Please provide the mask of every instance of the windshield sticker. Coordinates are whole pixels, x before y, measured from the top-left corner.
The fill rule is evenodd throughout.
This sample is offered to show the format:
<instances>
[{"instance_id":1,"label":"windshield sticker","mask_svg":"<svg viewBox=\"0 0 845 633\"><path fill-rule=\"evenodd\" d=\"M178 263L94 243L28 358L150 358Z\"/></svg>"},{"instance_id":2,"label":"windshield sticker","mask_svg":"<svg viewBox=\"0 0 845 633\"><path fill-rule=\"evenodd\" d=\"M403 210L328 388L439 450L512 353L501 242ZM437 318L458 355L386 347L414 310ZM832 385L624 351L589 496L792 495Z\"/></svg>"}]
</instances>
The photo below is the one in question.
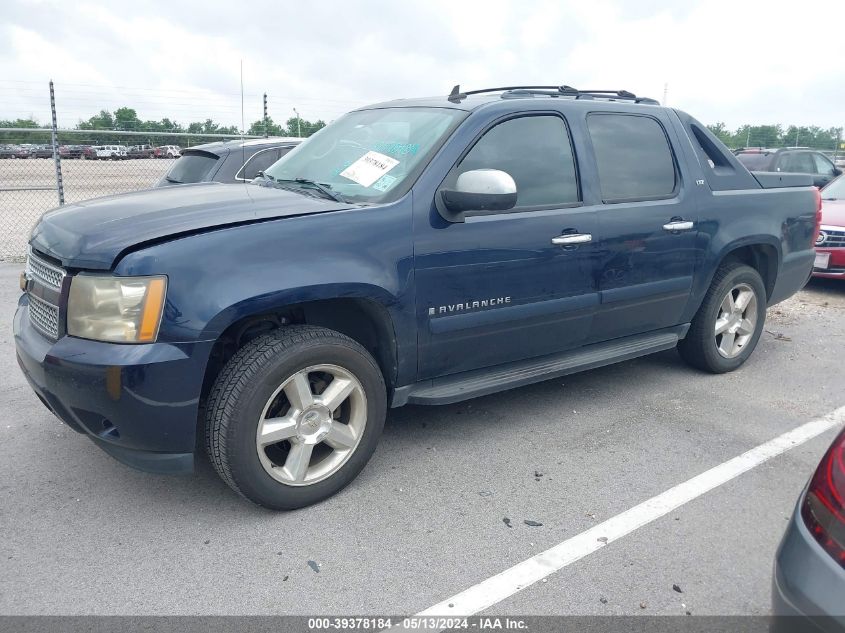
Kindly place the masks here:
<instances>
[{"instance_id":1,"label":"windshield sticker","mask_svg":"<svg viewBox=\"0 0 845 633\"><path fill-rule=\"evenodd\" d=\"M399 163L399 161L395 159L375 151L369 151L339 174L341 176L359 184L365 187L371 187L375 182Z\"/></svg>"},{"instance_id":2,"label":"windshield sticker","mask_svg":"<svg viewBox=\"0 0 845 633\"><path fill-rule=\"evenodd\" d=\"M387 174L385 174L377 181L371 187L376 190L381 192L385 192L393 186L393 185L398 179L394 176Z\"/></svg>"}]
</instances>

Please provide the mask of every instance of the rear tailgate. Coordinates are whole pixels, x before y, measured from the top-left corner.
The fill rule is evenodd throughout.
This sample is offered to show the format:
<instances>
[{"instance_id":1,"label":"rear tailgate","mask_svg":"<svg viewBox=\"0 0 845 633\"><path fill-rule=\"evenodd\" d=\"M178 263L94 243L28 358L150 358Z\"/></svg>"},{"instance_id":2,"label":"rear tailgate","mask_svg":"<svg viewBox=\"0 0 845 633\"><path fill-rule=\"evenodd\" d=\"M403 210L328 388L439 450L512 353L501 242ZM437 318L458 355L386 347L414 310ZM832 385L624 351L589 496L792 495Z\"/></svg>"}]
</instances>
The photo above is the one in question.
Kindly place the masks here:
<instances>
[{"instance_id":1,"label":"rear tailgate","mask_svg":"<svg viewBox=\"0 0 845 633\"><path fill-rule=\"evenodd\" d=\"M767 189L789 187L801 187L812 186L814 183L812 175L808 174L776 172L768 172L752 171L751 173L761 186Z\"/></svg>"}]
</instances>

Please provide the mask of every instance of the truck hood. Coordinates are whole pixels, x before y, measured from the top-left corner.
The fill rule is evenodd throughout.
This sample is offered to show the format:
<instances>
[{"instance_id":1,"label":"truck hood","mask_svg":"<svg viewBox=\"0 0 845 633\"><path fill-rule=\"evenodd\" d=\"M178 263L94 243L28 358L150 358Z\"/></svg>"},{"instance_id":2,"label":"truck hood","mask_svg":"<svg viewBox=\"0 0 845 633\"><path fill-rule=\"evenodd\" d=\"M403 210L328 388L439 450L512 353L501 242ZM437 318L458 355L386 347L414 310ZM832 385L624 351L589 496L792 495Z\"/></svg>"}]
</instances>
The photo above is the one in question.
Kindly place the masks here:
<instances>
[{"instance_id":1,"label":"truck hood","mask_svg":"<svg viewBox=\"0 0 845 633\"><path fill-rule=\"evenodd\" d=\"M824 200L822 210L822 219L821 223L828 226L845 227L845 200Z\"/></svg>"},{"instance_id":2,"label":"truck hood","mask_svg":"<svg viewBox=\"0 0 845 633\"><path fill-rule=\"evenodd\" d=\"M58 259L68 268L110 269L121 253L140 244L232 225L346 209L354 205L315 198L295 192L246 184L201 183L154 189L94 199L61 207L44 214L34 229L30 241L32 247Z\"/></svg>"}]
</instances>

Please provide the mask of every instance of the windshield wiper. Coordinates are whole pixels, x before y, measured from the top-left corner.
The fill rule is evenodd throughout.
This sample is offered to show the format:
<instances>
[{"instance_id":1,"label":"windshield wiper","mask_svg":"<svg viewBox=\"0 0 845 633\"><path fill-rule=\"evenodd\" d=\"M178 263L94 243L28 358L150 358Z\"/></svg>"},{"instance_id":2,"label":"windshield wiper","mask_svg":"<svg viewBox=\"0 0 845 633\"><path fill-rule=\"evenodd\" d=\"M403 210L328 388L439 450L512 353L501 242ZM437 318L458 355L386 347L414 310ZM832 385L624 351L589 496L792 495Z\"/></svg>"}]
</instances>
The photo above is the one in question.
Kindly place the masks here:
<instances>
[{"instance_id":1,"label":"windshield wiper","mask_svg":"<svg viewBox=\"0 0 845 633\"><path fill-rule=\"evenodd\" d=\"M337 192L331 190L331 186L327 184L318 182L308 179L299 177L292 179L276 179L271 176L265 174L265 177L272 179L276 183L288 184L289 183L303 185L310 187L317 190L325 196L335 201L340 202L348 203L344 196Z\"/></svg>"}]
</instances>

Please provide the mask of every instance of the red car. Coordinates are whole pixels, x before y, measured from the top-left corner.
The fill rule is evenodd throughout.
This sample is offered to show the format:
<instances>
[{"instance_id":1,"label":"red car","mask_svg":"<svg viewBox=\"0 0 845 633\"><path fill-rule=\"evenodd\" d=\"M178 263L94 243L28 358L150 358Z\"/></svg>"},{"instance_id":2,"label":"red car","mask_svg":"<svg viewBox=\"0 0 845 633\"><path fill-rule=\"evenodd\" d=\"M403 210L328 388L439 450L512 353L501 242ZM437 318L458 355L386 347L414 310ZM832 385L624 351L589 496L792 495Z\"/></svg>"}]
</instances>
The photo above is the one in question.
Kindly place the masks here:
<instances>
[{"instance_id":1,"label":"red car","mask_svg":"<svg viewBox=\"0 0 845 633\"><path fill-rule=\"evenodd\" d=\"M812 276L827 278L845 278L845 176L840 176L823 188L821 194L823 200L821 229L815 244L816 248L816 257Z\"/></svg>"}]
</instances>

